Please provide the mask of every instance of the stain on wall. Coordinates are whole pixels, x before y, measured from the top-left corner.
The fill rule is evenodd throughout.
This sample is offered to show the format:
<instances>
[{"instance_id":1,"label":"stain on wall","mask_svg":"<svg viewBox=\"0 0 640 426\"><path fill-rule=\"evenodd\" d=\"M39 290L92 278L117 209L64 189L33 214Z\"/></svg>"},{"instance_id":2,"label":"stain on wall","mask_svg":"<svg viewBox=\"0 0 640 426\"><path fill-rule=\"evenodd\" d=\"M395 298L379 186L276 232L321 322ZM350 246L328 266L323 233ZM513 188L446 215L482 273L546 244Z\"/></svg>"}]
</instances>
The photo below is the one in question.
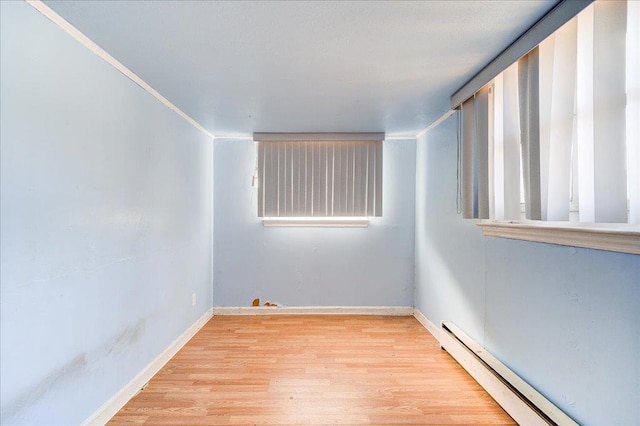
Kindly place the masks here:
<instances>
[{"instance_id":1,"label":"stain on wall","mask_svg":"<svg viewBox=\"0 0 640 426\"><path fill-rule=\"evenodd\" d=\"M108 400L212 306L213 145L211 140L76 41L25 2L0 2L0 101L0 251L0 423L50 426L80 424ZM196 292L198 303L193 308L190 296Z\"/></svg>"},{"instance_id":2,"label":"stain on wall","mask_svg":"<svg viewBox=\"0 0 640 426\"><path fill-rule=\"evenodd\" d=\"M85 373L87 366L87 359L86 354L80 354L72 359L62 366L55 369L45 376L40 381L6 403L3 407L1 416L3 420L3 424L17 420L20 423L19 414L34 405L48 393L53 392L67 384L71 383L79 376Z\"/></svg>"}]
</instances>

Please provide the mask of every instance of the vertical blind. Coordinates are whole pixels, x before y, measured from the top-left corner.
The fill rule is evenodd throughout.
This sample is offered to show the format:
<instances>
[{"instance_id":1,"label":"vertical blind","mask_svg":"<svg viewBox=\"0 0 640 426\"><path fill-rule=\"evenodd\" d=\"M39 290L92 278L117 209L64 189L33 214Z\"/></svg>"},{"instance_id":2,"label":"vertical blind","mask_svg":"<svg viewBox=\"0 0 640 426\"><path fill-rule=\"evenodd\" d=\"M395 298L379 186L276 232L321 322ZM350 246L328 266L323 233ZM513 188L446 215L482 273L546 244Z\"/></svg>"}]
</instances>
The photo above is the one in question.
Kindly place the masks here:
<instances>
[{"instance_id":1,"label":"vertical blind","mask_svg":"<svg viewBox=\"0 0 640 426\"><path fill-rule=\"evenodd\" d=\"M258 174L258 217L369 217L382 215L382 136L375 137L378 140L339 140L334 136L325 140L308 140L309 137L282 140L256 137L258 150L257 168ZM322 134L315 136L322 139Z\"/></svg>"},{"instance_id":2,"label":"vertical blind","mask_svg":"<svg viewBox=\"0 0 640 426\"><path fill-rule=\"evenodd\" d=\"M640 104L639 93L640 41L638 35L640 24L640 1L616 2L596 1L540 43L462 104L461 185L462 212L465 218L520 219L520 203L524 203L525 219L608 223L640 223Z\"/></svg>"},{"instance_id":3,"label":"vertical blind","mask_svg":"<svg viewBox=\"0 0 640 426\"><path fill-rule=\"evenodd\" d=\"M526 219L541 219L540 176L540 116L539 93L539 55L538 46L518 61L518 84L522 166Z\"/></svg>"}]
</instances>

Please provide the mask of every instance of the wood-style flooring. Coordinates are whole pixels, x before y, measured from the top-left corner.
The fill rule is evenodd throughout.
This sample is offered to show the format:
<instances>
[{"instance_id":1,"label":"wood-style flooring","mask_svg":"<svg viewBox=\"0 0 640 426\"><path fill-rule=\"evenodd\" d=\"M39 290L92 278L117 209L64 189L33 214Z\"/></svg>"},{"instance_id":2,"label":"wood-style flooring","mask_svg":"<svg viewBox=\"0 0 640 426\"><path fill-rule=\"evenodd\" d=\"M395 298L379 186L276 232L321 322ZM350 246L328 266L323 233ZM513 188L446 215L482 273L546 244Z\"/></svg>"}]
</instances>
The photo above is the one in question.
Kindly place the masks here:
<instances>
[{"instance_id":1,"label":"wood-style flooring","mask_svg":"<svg viewBox=\"0 0 640 426\"><path fill-rule=\"evenodd\" d=\"M109 424L204 425L444 425L516 424L497 404L439 345L437 341L412 317L321 315L272 315L268 316L214 316L197 334L112 420Z\"/></svg>"}]
</instances>

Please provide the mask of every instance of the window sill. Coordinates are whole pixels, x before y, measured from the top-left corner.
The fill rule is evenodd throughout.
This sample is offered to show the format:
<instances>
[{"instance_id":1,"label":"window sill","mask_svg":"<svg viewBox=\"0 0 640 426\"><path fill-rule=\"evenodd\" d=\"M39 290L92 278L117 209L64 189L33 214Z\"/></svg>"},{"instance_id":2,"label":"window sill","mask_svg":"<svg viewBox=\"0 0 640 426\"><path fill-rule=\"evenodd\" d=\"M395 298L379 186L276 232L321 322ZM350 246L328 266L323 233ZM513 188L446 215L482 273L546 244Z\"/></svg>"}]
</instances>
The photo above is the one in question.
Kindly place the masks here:
<instances>
[{"instance_id":1,"label":"window sill","mask_svg":"<svg viewBox=\"0 0 640 426\"><path fill-rule=\"evenodd\" d=\"M482 221L478 224L482 229L485 236L497 237L547 243L627 253L640 254L640 226L625 224L597 224L562 222L514 221Z\"/></svg>"},{"instance_id":2,"label":"window sill","mask_svg":"<svg viewBox=\"0 0 640 426\"><path fill-rule=\"evenodd\" d=\"M330 227L339 228L356 227L361 228L368 227L369 219L366 217L263 217L262 222L264 227Z\"/></svg>"}]
</instances>

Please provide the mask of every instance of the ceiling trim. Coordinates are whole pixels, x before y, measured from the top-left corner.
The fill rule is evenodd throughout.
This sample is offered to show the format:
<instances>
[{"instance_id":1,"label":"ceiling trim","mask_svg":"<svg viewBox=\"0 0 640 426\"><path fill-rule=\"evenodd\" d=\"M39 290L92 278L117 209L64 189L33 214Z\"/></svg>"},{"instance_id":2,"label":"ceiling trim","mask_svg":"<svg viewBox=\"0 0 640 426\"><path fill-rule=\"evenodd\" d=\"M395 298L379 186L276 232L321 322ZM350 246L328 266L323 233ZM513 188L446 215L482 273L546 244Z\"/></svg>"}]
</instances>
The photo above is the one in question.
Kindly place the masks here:
<instances>
[{"instance_id":1,"label":"ceiling trim","mask_svg":"<svg viewBox=\"0 0 640 426\"><path fill-rule=\"evenodd\" d=\"M423 136L431 130L436 127L452 115L455 111L454 109L450 109L442 115L432 123L421 131L416 134L415 137L417 139Z\"/></svg>"},{"instance_id":2,"label":"ceiling trim","mask_svg":"<svg viewBox=\"0 0 640 426\"><path fill-rule=\"evenodd\" d=\"M242 134L236 134L234 135L214 135L214 139L223 139L242 140L253 140L253 136L252 135Z\"/></svg>"},{"instance_id":3,"label":"ceiling trim","mask_svg":"<svg viewBox=\"0 0 640 426\"><path fill-rule=\"evenodd\" d=\"M124 75L167 107L176 113L194 127L213 140L218 139L231 139L254 140L254 135L249 134L223 135L216 135L208 130L166 98L123 64L116 59L67 21L49 7L41 0L23 0L28 4L55 24L77 41ZM454 112L453 108L445 113L428 126L415 134L396 134L398 135L379 133L387 140L415 140L423 136L429 131L434 128L449 117Z\"/></svg>"},{"instance_id":4,"label":"ceiling trim","mask_svg":"<svg viewBox=\"0 0 640 426\"><path fill-rule=\"evenodd\" d=\"M390 134L385 137L385 140L414 140L416 139L416 135L408 134L402 134L396 135Z\"/></svg>"},{"instance_id":5,"label":"ceiling trim","mask_svg":"<svg viewBox=\"0 0 640 426\"><path fill-rule=\"evenodd\" d=\"M128 68L113 57L67 21L50 8L40 0L24 0L31 6L67 33L73 38L109 64L158 100L167 107L172 110L194 127L212 139L215 136L210 132L153 88Z\"/></svg>"}]
</instances>

